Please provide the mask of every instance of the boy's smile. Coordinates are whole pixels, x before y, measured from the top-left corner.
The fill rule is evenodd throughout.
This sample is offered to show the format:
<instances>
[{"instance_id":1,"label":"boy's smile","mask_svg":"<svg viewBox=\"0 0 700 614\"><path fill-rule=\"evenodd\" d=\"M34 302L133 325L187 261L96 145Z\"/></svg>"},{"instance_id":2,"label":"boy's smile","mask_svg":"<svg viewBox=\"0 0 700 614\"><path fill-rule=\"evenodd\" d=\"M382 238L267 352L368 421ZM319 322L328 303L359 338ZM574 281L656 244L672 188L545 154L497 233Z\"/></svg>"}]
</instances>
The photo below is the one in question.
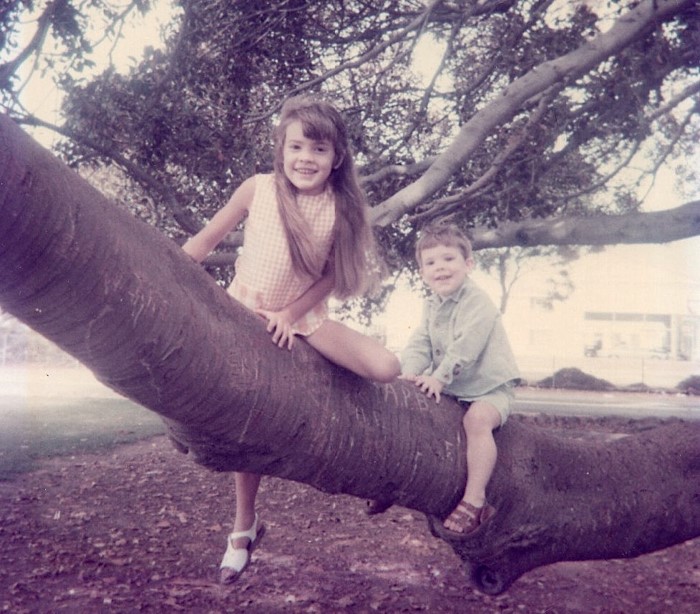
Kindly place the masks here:
<instances>
[{"instance_id":1,"label":"boy's smile","mask_svg":"<svg viewBox=\"0 0 700 614\"><path fill-rule=\"evenodd\" d=\"M420 258L420 270L423 279L433 292L444 298L452 294L461 287L473 267L473 259L465 259L461 250L457 247L441 245L421 249Z\"/></svg>"}]
</instances>

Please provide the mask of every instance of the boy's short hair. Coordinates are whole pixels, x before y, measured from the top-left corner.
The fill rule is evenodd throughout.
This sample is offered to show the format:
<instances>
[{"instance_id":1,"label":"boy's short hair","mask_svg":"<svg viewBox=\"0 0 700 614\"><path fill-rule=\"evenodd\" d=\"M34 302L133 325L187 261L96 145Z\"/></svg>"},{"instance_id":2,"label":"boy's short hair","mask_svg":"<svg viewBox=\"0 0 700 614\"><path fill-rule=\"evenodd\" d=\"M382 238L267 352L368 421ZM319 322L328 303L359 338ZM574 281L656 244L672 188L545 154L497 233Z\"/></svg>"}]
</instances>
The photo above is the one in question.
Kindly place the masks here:
<instances>
[{"instance_id":1,"label":"boy's short hair","mask_svg":"<svg viewBox=\"0 0 700 614\"><path fill-rule=\"evenodd\" d=\"M458 248L461 252L467 261L472 255L472 246L470 241L460 228L453 224L447 223L434 222L427 225L421 229L418 239L416 243L415 254L418 265L422 267L421 256L421 252L425 249L431 248L439 245Z\"/></svg>"}]
</instances>

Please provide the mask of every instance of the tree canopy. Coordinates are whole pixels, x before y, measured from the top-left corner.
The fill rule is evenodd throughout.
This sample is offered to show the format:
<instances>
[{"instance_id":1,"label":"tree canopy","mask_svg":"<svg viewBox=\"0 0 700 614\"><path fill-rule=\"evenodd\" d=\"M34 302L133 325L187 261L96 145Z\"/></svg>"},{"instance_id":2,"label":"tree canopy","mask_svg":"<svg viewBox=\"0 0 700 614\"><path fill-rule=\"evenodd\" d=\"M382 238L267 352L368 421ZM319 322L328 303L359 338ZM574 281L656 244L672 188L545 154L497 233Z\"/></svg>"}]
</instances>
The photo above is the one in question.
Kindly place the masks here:
<instances>
[{"instance_id":1,"label":"tree canopy","mask_svg":"<svg viewBox=\"0 0 700 614\"><path fill-rule=\"evenodd\" d=\"M57 147L65 160L75 167L117 168L129 183L128 203L171 236L182 238L197 231L241 180L255 172L270 170L270 129L282 100L292 93L319 92L337 104L346 117L376 227L392 267L402 268L410 258L415 230L428 220L446 216L472 230L476 248L488 247L670 241L700 233L697 201L651 220L641 211L641 190L665 164L673 166L681 190L693 184L695 169L683 162L697 155L700 99L700 7L693 0L656 0L570 3L552 0L385 0L381 2L286 0L260 4L237 0L173 0L162 46L146 47L143 58L126 73L111 65L97 75L87 75L94 59L95 20L106 25L101 35L116 41L125 22L153 9L149 0L114 1L56 0L6 4L0 12L0 85L4 110L20 125L42 125L48 122L27 112L21 101L28 67L49 72L64 95L62 114L53 127L64 137ZM219 262L229 262L236 239L222 248Z\"/></svg>"}]
</instances>

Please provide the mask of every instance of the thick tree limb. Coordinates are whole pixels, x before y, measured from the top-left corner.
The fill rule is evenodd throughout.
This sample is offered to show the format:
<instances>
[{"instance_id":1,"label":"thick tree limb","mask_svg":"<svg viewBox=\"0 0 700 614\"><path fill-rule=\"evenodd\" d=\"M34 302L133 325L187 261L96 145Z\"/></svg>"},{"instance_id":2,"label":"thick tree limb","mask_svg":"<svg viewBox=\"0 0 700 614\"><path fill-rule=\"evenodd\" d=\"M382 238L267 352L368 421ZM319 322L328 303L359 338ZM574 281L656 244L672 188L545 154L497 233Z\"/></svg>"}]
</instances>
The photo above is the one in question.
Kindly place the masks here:
<instances>
[{"instance_id":1,"label":"thick tree limb","mask_svg":"<svg viewBox=\"0 0 700 614\"><path fill-rule=\"evenodd\" d=\"M412 221L446 215L472 199L479 193L484 191L492 182L511 156L524 146L530 133L534 130L541 120L556 92L547 92L538 103L537 107L529 117L525 125L511 135L505 147L496 155L489 168L476 180L469 186L457 193L431 203L423 210L411 217Z\"/></svg>"},{"instance_id":2,"label":"thick tree limb","mask_svg":"<svg viewBox=\"0 0 700 614\"><path fill-rule=\"evenodd\" d=\"M392 500L442 519L458 501L466 480L465 447L459 406L445 399L438 406L406 381L380 387L333 366L300 341L290 353L271 344L263 322L234 301L173 243L156 231L108 202L84 181L32 141L4 116L0 116L0 305L83 362L108 386L164 417L174 439L200 463L215 470L247 470L304 482L326 492ZM525 571L555 561L638 556L700 535L700 448L700 423L677 423L613 442L592 443L566 439L513 419L496 435L501 455L487 495L499 512L480 534L452 545L472 570L476 585L489 593L500 593Z\"/></svg>"},{"instance_id":3,"label":"thick tree limb","mask_svg":"<svg viewBox=\"0 0 700 614\"><path fill-rule=\"evenodd\" d=\"M618 215L599 215L587 217L567 217L532 219L519 222L505 222L494 229L484 228L477 228L472 231L472 238L475 249L518 246L529 247L540 245L598 245L664 243L700 235L700 201L693 201L673 209L644 213L640 212Z\"/></svg>"},{"instance_id":4,"label":"thick tree limb","mask_svg":"<svg viewBox=\"0 0 700 614\"><path fill-rule=\"evenodd\" d=\"M697 532L700 519L700 449L698 445L699 423L685 426L680 423L657 429L650 436L634 435L607 442L573 442L552 432L519 425L517 429L504 428L498 438L499 462L490 487L498 494L497 507L506 514L496 515L490 529L472 540L452 542L453 549L470 567L475 584L488 593L499 593L527 570L554 560L584 560L634 557L658 548L664 540L668 545L682 533L690 535ZM673 483L676 475L695 476L689 491L680 492ZM443 535L440 524L433 519L430 526L437 535ZM668 449L663 442L666 436L670 437ZM651 511L665 509L663 514Z\"/></svg>"},{"instance_id":5,"label":"thick tree limb","mask_svg":"<svg viewBox=\"0 0 700 614\"><path fill-rule=\"evenodd\" d=\"M426 201L447 183L450 177L456 173L495 128L515 115L527 101L542 93L555 84L575 79L636 40L658 21L676 14L691 4L693 0L642 0L639 4L619 18L609 30L598 35L575 50L562 56L540 64L508 85L498 97L469 119L446 150L439 155L423 175L372 210L372 221L381 226L387 226Z\"/></svg>"}]
</instances>

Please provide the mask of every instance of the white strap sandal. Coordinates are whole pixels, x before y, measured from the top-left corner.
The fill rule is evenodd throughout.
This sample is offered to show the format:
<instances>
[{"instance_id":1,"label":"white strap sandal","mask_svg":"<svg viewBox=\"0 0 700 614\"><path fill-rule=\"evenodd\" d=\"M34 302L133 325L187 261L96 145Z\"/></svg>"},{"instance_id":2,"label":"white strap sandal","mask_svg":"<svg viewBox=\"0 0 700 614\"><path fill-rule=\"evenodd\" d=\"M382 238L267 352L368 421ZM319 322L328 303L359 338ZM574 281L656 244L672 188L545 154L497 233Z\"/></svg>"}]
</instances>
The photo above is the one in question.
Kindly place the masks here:
<instances>
[{"instance_id":1,"label":"white strap sandal","mask_svg":"<svg viewBox=\"0 0 700 614\"><path fill-rule=\"evenodd\" d=\"M257 545L265 534L265 525L259 522L258 514L256 512L254 522L252 527L246 531L232 532L228 537L226 550L220 566L220 582L223 584L229 584L233 582L243 573L250 563L251 555ZM249 540L248 545L244 548L234 547L233 542L240 538L246 538Z\"/></svg>"}]
</instances>

